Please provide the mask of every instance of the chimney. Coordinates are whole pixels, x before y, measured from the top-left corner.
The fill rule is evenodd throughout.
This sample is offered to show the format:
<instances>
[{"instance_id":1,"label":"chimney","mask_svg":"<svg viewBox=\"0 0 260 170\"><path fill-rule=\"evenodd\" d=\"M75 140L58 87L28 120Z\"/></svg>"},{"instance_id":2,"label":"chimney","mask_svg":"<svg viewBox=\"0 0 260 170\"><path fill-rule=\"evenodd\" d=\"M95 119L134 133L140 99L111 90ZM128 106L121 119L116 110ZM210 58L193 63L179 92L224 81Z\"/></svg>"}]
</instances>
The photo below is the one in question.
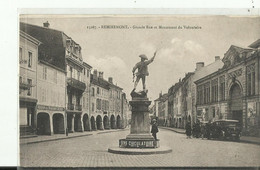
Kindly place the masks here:
<instances>
[{"instance_id":1,"label":"chimney","mask_svg":"<svg viewBox=\"0 0 260 170\"><path fill-rule=\"evenodd\" d=\"M99 76L98 77L102 79L103 79L103 72L99 72Z\"/></svg>"},{"instance_id":2,"label":"chimney","mask_svg":"<svg viewBox=\"0 0 260 170\"><path fill-rule=\"evenodd\" d=\"M97 70L95 69L93 73L93 78L96 79L97 79Z\"/></svg>"},{"instance_id":3,"label":"chimney","mask_svg":"<svg viewBox=\"0 0 260 170\"><path fill-rule=\"evenodd\" d=\"M196 70L200 70L203 66L204 68L204 62L197 62L196 65Z\"/></svg>"},{"instance_id":4,"label":"chimney","mask_svg":"<svg viewBox=\"0 0 260 170\"><path fill-rule=\"evenodd\" d=\"M215 56L215 61L216 61L220 60L220 56Z\"/></svg>"},{"instance_id":5,"label":"chimney","mask_svg":"<svg viewBox=\"0 0 260 170\"><path fill-rule=\"evenodd\" d=\"M49 28L50 23L49 25L48 21L47 21L44 23L43 24L44 27Z\"/></svg>"},{"instance_id":6,"label":"chimney","mask_svg":"<svg viewBox=\"0 0 260 170\"><path fill-rule=\"evenodd\" d=\"M108 80L109 83L113 84L113 78L111 77L109 77Z\"/></svg>"}]
</instances>

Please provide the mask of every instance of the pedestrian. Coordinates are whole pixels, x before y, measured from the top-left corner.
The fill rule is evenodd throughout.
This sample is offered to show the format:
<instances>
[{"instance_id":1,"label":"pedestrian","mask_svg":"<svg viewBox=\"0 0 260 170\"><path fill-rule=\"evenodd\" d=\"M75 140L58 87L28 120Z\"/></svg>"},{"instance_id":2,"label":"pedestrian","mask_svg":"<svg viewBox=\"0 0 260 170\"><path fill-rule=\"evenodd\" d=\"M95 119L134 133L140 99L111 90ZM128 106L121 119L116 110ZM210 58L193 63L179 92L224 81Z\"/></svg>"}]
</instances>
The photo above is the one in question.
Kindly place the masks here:
<instances>
[{"instance_id":1,"label":"pedestrian","mask_svg":"<svg viewBox=\"0 0 260 170\"><path fill-rule=\"evenodd\" d=\"M153 136L156 141L157 139L157 135L156 135L159 131L157 125L156 126L156 121L154 118L152 122L152 127L151 131L152 135Z\"/></svg>"},{"instance_id":2,"label":"pedestrian","mask_svg":"<svg viewBox=\"0 0 260 170\"><path fill-rule=\"evenodd\" d=\"M204 139L204 138L206 135L205 136L206 132L205 124L202 123L201 126L201 138Z\"/></svg>"},{"instance_id":3,"label":"pedestrian","mask_svg":"<svg viewBox=\"0 0 260 170\"><path fill-rule=\"evenodd\" d=\"M187 138L191 138L191 129L192 131L191 127L191 123L189 122L187 122L186 127L185 126Z\"/></svg>"}]
</instances>

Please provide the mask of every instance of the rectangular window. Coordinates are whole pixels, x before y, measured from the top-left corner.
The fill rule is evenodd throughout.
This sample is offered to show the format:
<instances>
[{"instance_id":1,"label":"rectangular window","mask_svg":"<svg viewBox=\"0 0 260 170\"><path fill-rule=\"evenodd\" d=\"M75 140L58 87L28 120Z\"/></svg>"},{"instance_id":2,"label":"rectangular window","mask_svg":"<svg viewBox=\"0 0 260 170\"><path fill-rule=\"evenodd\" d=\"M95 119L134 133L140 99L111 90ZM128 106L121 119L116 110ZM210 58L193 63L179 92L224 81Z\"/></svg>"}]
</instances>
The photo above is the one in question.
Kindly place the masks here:
<instances>
[{"instance_id":1,"label":"rectangular window","mask_svg":"<svg viewBox=\"0 0 260 170\"><path fill-rule=\"evenodd\" d=\"M29 96L33 95L32 94L32 79L27 79L28 84L29 86L27 94Z\"/></svg>"},{"instance_id":2,"label":"rectangular window","mask_svg":"<svg viewBox=\"0 0 260 170\"><path fill-rule=\"evenodd\" d=\"M252 74L252 81L251 79L252 83L251 82L252 85L252 95L255 95L255 84L256 86L255 81L255 71L253 71Z\"/></svg>"},{"instance_id":3,"label":"rectangular window","mask_svg":"<svg viewBox=\"0 0 260 170\"><path fill-rule=\"evenodd\" d=\"M248 96L253 95L255 95L255 64L250 64L252 65L247 66L247 94Z\"/></svg>"},{"instance_id":4,"label":"rectangular window","mask_svg":"<svg viewBox=\"0 0 260 170\"><path fill-rule=\"evenodd\" d=\"M247 86L248 94L250 97L251 93L251 73L249 74L247 74L247 83L248 81Z\"/></svg>"},{"instance_id":5,"label":"rectangular window","mask_svg":"<svg viewBox=\"0 0 260 170\"><path fill-rule=\"evenodd\" d=\"M70 78L72 78L73 72L73 68L71 66L70 68Z\"/></svg>"},{"instance_id":6,"label":"rectangular window","mask_svg":"<svg viewBox=\"0 0 260 170\"><path fill-rule=\"evenodd\" d=\"M45 66L43 66L43 77L41 77L45 80L47 80L47 67Z\"/></svg>"},{"instance_id":7,"label":"rectangular window","mask_svg":"<svg viewBox=\"0 0 260 170\"><path fill-rule=\"evenodd\" d=\"M93 102L92 104L92 109L93 113L95 109L95 104Z\"/></svg>"},{"instance_id":8,"label":"rectangular window","mask_svg":"<svg viewBox=\"0 0 260 170\"><path fill-rule=\"evenodd\" d=\"M92 96L95 96L95 90L96 89L92 88Z\"/></svg>"},{"instance_id":9,"label":"rectangular window","mask_svg":"<svg viewBox=\"0 0 260 170\"><path fill-rule=\"evenodd\" d=\"M100 94L99 87L97 87L97 94Z\"/></svg>"},{"instance_id":10,"label":"rectangular window","mask_svg":"<svg viewBox=\"0 0 260 170\"><path fill-rule=\"evenodd\" d=\"M80 80L80 71L77 71L77 80Z\"/></svg>"},{"instance_id":11,"label":"rectangular window","mask_svg":"<svg viewBox=\"0 0 260 170\"><path fill-rule=\"evenodd\" d=\"M87 70L87 76L88 78L90 74L90 70Z\"/></svg>"},{"instance_id":12,"label":"rectangular window","mask_svg":"<svg viewBox=\"0 0 260 170\"><path fill-rule=\"evenodd\" d=\"M21 47L19 49L19 59L21 63L23 59L23 54L22 56L23 51Z\"/></svg>"},{"instance_id":13,"label":"rectangular window","mask_svg":"<svg viewBox=\"0 0 260 170\"><path fill-rule=\"evenodd\" d=\"M32 65L32 53L30 52L28 52L28 67L30 67L31 69Z\"/></svg>"}]
</instances>

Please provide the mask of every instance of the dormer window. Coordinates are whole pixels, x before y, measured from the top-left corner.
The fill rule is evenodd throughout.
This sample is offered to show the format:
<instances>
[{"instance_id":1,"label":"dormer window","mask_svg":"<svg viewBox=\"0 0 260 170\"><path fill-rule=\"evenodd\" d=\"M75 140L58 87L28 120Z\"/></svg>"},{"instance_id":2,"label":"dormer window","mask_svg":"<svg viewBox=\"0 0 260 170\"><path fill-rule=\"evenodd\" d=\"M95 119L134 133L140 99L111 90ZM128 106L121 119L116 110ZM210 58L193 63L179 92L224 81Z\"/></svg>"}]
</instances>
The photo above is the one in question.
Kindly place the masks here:
<instances>
[{"instance_id":1,"label":"dormer window","mask_svg":"<svg viewBox=\"0 0 260 170\"><path fill-rule=\"evenodd\" d=\"M66 40L66 46L69 47L71 43L72 40L69 38Z\"/></svg>"}]
</instances>

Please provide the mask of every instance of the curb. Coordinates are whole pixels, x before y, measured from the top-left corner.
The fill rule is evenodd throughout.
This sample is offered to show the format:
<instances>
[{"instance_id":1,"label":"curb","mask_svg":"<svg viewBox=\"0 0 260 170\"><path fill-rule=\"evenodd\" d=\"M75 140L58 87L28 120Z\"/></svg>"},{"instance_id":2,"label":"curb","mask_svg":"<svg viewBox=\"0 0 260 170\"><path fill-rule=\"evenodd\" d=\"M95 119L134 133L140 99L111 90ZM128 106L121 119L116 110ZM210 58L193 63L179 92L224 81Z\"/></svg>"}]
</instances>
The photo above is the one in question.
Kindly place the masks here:
<instances>
[{"instance_id":1,"label":"curb","mask_svg":"<svg viewBox=\"0 0 260 170\"><path fill-rule=\"evenodd\" d=\"M172 149L167 147L163 147L150 149L142 149L138 148L134 149L124 148L115 147L111 148L108 148L108 152L111 153L115 154L119 154L136 155L147 155L158 154L162 154L171 153L172 151Z\"/></svg>"},{"instance_id":2,"label":"curb","mask_svg":"<svg viewBox=\"0 0 260 170\"><path fill-rule=\"evenodd\" d=\"M260 145L260 140L259 142L255 141L252 141L240 139L240 141L238 142L243 143L248 143L253 144ZM176 130L170 128L164 127L159 126L159 128L173 131L180 134L185 134L185 132L176 131Z\"/></svg>"},{"instance_id":3,"label":"curb","mask_svg":"<svg viewBox=\"0 0 260 170\"><path fill-rule=\"evenodd\" d=\"M24 143L20 143L20 145L23 145L32 144L45 142L54 141L68 139L80 137L89 136L94 135L92 134L84 134L86 135L72 136L59 138L44 140L40 141L36 141Z\"/></svg>"},{"instance_id":4,"label":"curb","mask_svg":"<svg viewBox=\"0 0 260 170\"><path fill-rule=\"evenodd\" d=\"M181 132L173 129L171 128L163 127L159 126L159 128L173 131L180 134L185 134L185 132Z\"/></svg>"},{"instance_id":5,"label":"curb","mask_svg":"<svg viewBox=\"0 0 260 170\"><path fill-rule=\"evenodd\" d=\"M243 140L240 139L240 143L248 143L253 144L260 145L260 142L255 141L251 141Z\"/></svg>"},{"instance_id":6,"label":"curb","mask_svg":"<svg viewBox=\"0 0 260 170\"><path fill-rule=\"evenodd\" d=\"M80 137L89 136L93 135L93 133L89 134L87 134L75 136L62 137L60 138L50 139L38 141L28 142L24 143L20 143L20 145L26 145L30 144L41 143L45 142L54 141L68 139ZM117 129L119 130L110 131L106 131L95 133L97 134L101 134L114 132L128 130L130 129Z\"/></svg>"}]
</instances>

